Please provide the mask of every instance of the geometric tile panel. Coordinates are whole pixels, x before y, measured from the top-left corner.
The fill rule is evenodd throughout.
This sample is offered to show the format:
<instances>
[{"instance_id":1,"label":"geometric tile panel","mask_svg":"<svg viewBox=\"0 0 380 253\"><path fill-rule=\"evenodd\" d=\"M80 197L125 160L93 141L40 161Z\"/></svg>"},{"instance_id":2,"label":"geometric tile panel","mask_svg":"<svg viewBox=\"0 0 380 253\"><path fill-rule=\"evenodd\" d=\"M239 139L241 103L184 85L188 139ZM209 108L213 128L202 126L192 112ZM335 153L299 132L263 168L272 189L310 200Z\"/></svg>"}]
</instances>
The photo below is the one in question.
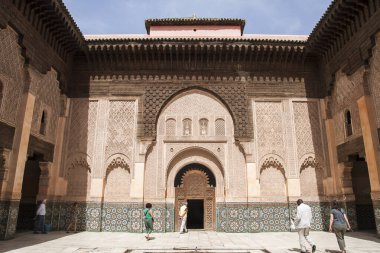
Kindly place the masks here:
<instances>
[{"instance_id":1,"label":"geometric tile panel","mask_svg":"<svg viewBox=\"0 0 380 253\"><path fill-rule=\"evenodd\" d=\"M377 233L378 236L380 236L380 201L373 201L374 212L376 225Z\"/></svg>"},{"instance_id":2,"label":"geometric tile panel","mask_svg":"<svg viewBox=\"0 0 380 253\"><path fill-rule=\"evenodd\" d=\"M0 240L4 240L13 238L15 234L16 230L19 206L19 201L0 201Z\"/></svg>"},{"instance_id":3,"label":"geometric tile panel","mask_svg":"<svg viewBox=\"0 0 380 253\"><path fill-rule=\"evenodd\" d=\"M216 230L220 232L238 233L247 232L272 232L289 231L289 216L294 217L296 212L296 203L256 203L216 203ZM78 203L79 209L78 226L78 230L95 231L122 232L131 232L140 233L145 230L143 222L143 203L103 203L87 202ZM70 208L72 203L55 202L47 204L47 211L46 222L51 224L53 230L64 230L70 220ZM174 206L161 203L152 203L155 218L154 227L154 232L174 232ZM330 211L330 203L324 202L318 202L312 203L308 202L312 209L313 217L312 229L318 231L327 230L329 221ZM348 202L345 207L351 224L354 229L356 228L356 215L355 204ZM6 208L1 206L5 204L0 203L0 236L2 229L2 220L7 213ZM375 209L375 214L377 223L378 231L380 231L380 202Z\"/></svg>"}]
</instances>

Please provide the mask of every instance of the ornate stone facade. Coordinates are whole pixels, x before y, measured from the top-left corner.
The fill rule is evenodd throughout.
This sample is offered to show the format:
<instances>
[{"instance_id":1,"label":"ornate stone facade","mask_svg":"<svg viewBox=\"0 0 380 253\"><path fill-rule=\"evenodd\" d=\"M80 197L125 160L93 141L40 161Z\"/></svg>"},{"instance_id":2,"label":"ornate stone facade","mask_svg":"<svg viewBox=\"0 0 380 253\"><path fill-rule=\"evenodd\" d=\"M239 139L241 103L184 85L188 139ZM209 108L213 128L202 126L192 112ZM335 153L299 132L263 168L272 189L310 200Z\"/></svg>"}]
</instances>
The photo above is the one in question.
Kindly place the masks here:
<instances>
[{"instance_id":1,"label":"ornate stone facade","mask_svg":"<svg viewBox=\"0 0 380 253\"><path fill-rule=\"evenodd\" d=\"M63 230L71 218L70 205L79 202L79 230L143 232L142 211L147 202L152 202L155 218L154 229L158 232L176 231L178 227L178 207L186 198L201 211L196 215L202 229L230 232L288 231L290 217L295 215L295 201L300 197L312 206L314 219L313 230L327 230L331 199L337 198L345 208L354 227L363 213L353 181L352 166L356 160L368 164L371 196L367 196L366 210L373 211L377 228L380 234L380 217L378 191L380 113L379 74L379 12L377 4L370 7L366 15L361 15L361 9L352 1L342 0L345 5L358 10L347 19L339 1L335 1L310 36L242 35L244 20L214 19L210 25L233 25L234 33L241 36L177 37L183 25L204 25L211 21L207 19L166 19L149 21L149 29L155 25L168 24L174 36L83 36L62 4L44 0L44 7L24 1L27 10L37 14L29 15L15 1L3 0L0 4L0 238L11 238L17 229L17 215L22 216L22 190L24 171L33 172L39 183L29 178L24 182L40 186L31 201L48 197L47 219L55 230ZM361 21L354 26L347 24L350 30L337 45L330 34L337 34L335 27L345 27L347 20ZM42 22L58 28L60 33L44 31ZM40 19L46 12L56 19ZM36 167L28 167L29 161Z\"/></svg>"}]
</instances>

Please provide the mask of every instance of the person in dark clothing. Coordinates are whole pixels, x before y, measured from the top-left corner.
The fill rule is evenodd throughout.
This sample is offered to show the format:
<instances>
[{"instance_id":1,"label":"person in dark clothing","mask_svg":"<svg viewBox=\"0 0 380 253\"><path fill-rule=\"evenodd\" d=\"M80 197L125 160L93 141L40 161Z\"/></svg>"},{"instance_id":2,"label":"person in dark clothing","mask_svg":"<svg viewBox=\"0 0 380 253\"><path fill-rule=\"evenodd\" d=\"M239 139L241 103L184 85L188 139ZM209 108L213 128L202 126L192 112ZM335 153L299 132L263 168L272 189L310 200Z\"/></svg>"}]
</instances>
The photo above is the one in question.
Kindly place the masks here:
<instances>
[{"instance_id":1,"label":"person in dark clothing","mask_svg":"<svg viewBox=\"0 0 380 253\"><path fill-rule=\"evenodd\" d=\"M351 227L343 208L340 208L339 204L336 200L332 203L332 207L330 217L329 231L332 232L333 230L335 234L338 242L339 247L342 253L346 253L346 247L344 237L345 233L347 230L351 230Z\"/></svg>"}]
</instances>

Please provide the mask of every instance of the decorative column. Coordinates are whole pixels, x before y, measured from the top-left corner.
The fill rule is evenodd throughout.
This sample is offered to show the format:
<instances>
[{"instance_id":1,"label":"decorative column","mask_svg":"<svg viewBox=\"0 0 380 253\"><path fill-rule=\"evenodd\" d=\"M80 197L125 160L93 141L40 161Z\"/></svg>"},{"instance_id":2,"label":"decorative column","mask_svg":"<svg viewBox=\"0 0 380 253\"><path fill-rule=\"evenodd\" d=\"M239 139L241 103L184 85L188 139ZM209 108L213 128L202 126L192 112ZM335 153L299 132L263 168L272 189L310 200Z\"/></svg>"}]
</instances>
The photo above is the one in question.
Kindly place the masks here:
<instances>
[{"instance_id":1,"label":"decorative column","mask_svg":"<svg viewBox=\"0 0 380 253\"><path fill-rule=\"evenodd\" d=\"M377 133L376 122L376 116L372 99L371 97L366 95L358 99L357 103L359 108L359 113L364 143L370 181L371 189L371 195L373 203L376 223L377 231L378 235L380 235L380 163L379 138Z\"/></svg>"}]
</instances>

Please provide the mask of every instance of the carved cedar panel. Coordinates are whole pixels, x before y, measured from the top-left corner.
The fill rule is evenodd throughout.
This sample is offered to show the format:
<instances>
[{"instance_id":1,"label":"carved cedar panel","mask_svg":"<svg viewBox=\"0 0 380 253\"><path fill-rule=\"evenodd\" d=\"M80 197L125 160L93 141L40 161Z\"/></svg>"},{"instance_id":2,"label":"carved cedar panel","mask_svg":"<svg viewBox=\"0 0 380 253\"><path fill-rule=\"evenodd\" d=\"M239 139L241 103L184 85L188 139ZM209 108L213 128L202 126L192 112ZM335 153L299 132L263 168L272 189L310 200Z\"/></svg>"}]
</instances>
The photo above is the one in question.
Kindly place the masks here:
<instances>
[{"instance_id":1,"label":"carved cedar panel","mask_svg":"<svg viewBox=\"0 0 380 253\"><path fill-rule=\"evenodd\" d=\"M373 50L373 54L372 59L370 65L370 71L369 80L370 88L375 107L377 127L380 128L380 37L378 36L376 40L376 45Z\"/></svg>"},{"instance_id":2,"label":"carved cedar panel","mask_svg":"<svg viewBox=\"0 0 380 253\"><path fill-rule=\"evenodd\" d=\"M21 54L21 49L18 43L18 34L10 28L0 29L0 80L3 84L3 96L2 103L0 107L0 120L10 125L15 126L16 122L16 118L21 97L22 92L24 88L24 77L23 66L24 60Z\"/></svg>"},{"instance_id":3,"label":"carved cedar panel","mask_svg":"<svg viewBox=\"0 0 380 253\"><path fill-rule=\"evenodd\" d=\"M363 82L364 68L361 68L352 75L348 76L340 70L336 74L335 85L332 92L332 96L331 107L333 114L335 114L340 111L343 110L352 104L356 103L359 98L363 95Z\"/></svg>"},{"instance_id":4,"label":"carved cedar panel","mask_svg":"<svg viewBox=\"0 0 380 253\"><path fill-rule=\"evenodd\" d=\"M106 158L107 158L116 153L120 153L124 154L131 159L134 143L134 138L136 115L136 101L110 101L110 108L108 122L108 127L106 151Z\"/></svg>"},{"instance_id":5,"label":"carved cedar panel","mask_svg":"<svg viewBox=\"0 0 380 253\"><path fill-rule=\"evenodd\" d=\"M182 179L181 186L176 188L175 211L175 215L176 231L179 231L180 225L178 214L180 207L185 200L194 199L203 199L204 203L204 229L209 230L215 229L216 214L215 205L215 188L209 187L208 183L208 179L207 175L203 172L199 170L194 169L189 171L184 175Z\"/></svg>"},{"instance_id":6,"label":"carved cedar panel","mask_svg":"<svg viewBox=\"0 0 380 253\"><path fill-rule=\"evenodd\" d=\"M235 118L235 137L252 137L252 124L249 119L248 108L248 99L244 85L213 85L205 87L218 94L226 103L230 108ZM154 84L156 85L150 85L146 87L144 99L144 114L143 118L144 130L144 136L156 137L156 119L160 110L163 105L172 95L181 90L184 86L162 85ZM189 107L194 103L190 103Z\"/></svg>"},{"instance_id":7,"label":"carved cedar panel","mask_svg":"<svg viewBox=\"0 0 380 253\"><path fill-rule=\"evenodd\" d=\"M88 154L91 158L93 157L94 143L98 105L98 101L90 101L86 99L73 99L71 105L71 115L69 131L68 153L72 153L81 152Z\"/></svg>"},{"instance_id":8,"label":"carved cedar panel","mask_svg":"<svg viewBox=\"0 0 380 253\"><path fill-rule=\"evenodd\" d=\"M59 84L57 78L57 74L54 70L50 70L47 74L43 75L35 73L36 74L31 74L31 83L35 84L36 97L33 115L32 124L32 128L31 130L33 134L49 142L54 143L55 139L60 107L60 93ZM40 134L41 120L42 115L44 110L47 116L46 121L47 119L46 131L44 135Z\"/></svg>"},{"instance_id":9,"label":"carved cedar panel","mask_svg":"<svg viewBox=\"0 0 380 253\"><path fill-rule=\"evenodd\" d=\"M260 159L265 155L270 153L274 153L284 158L285 156L285 151L283 135L283 125L282 121L283 113L282 102L256 102L256 114L257 134L258 156Z\"/></svg>"},{"instance_id":10,"label":"carved cedar panel","mask_svg":"<svg viewBox=\"0 0 380 253\"><path fill-rule=\"evenodd\" d=\"M324 159L323 150L321 129L318 104L317 102L294 102L293 105L296 137L297 149L297 154L298 162L305 154L315 154L317 160L321 165L324 164Z\"/></svg>"}]
</instances>

